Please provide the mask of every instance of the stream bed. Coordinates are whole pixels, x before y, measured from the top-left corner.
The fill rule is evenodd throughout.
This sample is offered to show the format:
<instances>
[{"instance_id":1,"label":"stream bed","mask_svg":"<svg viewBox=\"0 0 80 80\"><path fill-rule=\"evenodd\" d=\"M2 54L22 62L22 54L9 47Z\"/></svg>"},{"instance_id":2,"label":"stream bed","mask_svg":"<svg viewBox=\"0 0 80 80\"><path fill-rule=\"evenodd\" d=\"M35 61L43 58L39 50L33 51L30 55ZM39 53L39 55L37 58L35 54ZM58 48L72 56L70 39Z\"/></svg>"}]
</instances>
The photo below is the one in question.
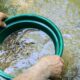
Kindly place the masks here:
<instances>
[{"instance_id":1,"label":"stream bed","mask_svg":"<svg viewBox=\"0 0 80 80\"><path fill-rule=\"evenodd\" d=\"M9 15L9 16L13 16L17 14L22 14L31 13L41 15L48 18L54 22L58 27L61 31L64 39L64 50L62 58L64 59L65 65L64 72L62 76L61 80L80 80L80 0L0 0L0 11L5 13ZM0 68L4 70L7 73L11 74L15 76L19 74L29 67L35 64L37 60L43 56L48 55L53 55L55 51L54 50L54 46L50 38L43 32L39 30L21 30L23 31L16 32L12 34L4 41L3 45L0 46ZM29 57L29 61L27 60ZM23 35L25 36L22 36ZM14 53L16 54L13 54Z\"/></svg>"}]
</instances>

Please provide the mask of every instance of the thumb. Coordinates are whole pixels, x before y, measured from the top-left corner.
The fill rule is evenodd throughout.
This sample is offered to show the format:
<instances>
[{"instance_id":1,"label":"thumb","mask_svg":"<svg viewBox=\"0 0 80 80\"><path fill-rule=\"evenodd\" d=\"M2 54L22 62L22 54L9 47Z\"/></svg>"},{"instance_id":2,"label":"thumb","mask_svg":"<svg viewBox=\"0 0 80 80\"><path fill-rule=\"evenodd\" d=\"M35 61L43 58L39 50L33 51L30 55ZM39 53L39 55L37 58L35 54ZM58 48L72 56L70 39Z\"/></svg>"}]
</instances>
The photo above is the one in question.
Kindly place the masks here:
<instances>
[{"instance_id":1,"label":"thumb","mask_svg":"<svg viewBox=\"0 0 80 80\"><path fill-rule=\"evenodd\" d=\"M0 12L0 27L5 27L7 25L2 21L7 18L7 15L4 13Z\"/></svg>"},{"instance_id":2,"label":"thumb","mask_svg":"<svg viewBox=\"0 0 80 80\"><path fill-rule=\"evenodd\" d=\"M6 24L4 22L0 21L0 27L6 27Z\"/></svg>"},{"instance_id":3,"label":"thumb","mask_svg":"<svg viewBox=\"0 0 80 80\"><path fill-rule=\"evenodd\" d=\"M1 21L7 18L7 15L4 13L0 12L0 21Z\"/></svg>"}]
</instances>

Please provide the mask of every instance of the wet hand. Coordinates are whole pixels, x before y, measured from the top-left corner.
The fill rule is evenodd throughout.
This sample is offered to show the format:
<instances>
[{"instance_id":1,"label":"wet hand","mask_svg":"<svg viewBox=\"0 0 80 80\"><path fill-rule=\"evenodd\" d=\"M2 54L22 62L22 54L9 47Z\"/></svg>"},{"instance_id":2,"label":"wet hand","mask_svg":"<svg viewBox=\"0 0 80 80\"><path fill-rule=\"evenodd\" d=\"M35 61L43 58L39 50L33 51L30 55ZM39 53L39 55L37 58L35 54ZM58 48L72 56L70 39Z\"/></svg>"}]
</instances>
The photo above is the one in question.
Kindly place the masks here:
<instances>
[{"instance_id":1,"label":"wet hand","mask_svg":"<svg viewBox=\"0 0 80 80\"><path fill-rule=\"evenodd\" d=\"M7 15L4 13L0 12L0 27L5 27L7 25L2 21L7 18Z\"/></svg>"},{"instance_id":2,"label":"wet hand","mask_svg":"<svg viewBox=\"0 0 80 80\"><path fill-rule=\"evenodd\" d=\"M43 57L42 60L41 58L38 64L39 66L40 64L42 69L43 68L45 73L49 73L45 75L49 76L54 77L60 77L61 74L63 70L64 64L63 60L58 56L45 56L47 57Z\"/></svg>"},{"instance_id":3,"label":"wet hand","mask_svg":"<svg viewBox=\"0 0 80 80\"><path fill-rule=\"evenodd\" d=\"M16 77L14 80L48 80L49 77L59 77L61 74L63 70L63 61L60 57L56 56L48 56L41 58L38 62L38 63L32 67L28 69L23 73Z\"/></svg>"}]
</instances>

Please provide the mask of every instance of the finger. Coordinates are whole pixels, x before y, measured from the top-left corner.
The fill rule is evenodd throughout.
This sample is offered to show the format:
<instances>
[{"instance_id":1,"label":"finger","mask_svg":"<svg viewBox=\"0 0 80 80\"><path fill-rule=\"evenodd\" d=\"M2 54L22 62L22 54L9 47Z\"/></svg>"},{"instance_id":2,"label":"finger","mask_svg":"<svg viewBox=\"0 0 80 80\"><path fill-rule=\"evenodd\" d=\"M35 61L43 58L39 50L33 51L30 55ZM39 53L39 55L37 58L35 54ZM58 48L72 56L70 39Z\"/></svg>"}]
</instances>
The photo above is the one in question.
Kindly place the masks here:
<instances>
[{"instance_id":1,"label":"finger","mask_svg":"<svg viewBox=\"0 0 80 80\"><path fill-rule=\"evenodd\" d=\"M64 60L61 58L60 57L60 61L64 64Z\"/></svg>"},{"instance_id":2,"label":"finger","mask_svg":"<svg viewBox=\"0 0 80 80\"><path fill-rule=\"evenodd\" d=\"M54 75L58 77L61 76L62 72L62 69L60 68L56 70L55 73L53 71L53 77Z\"/></svg>"},{"instance_id":3,"label":"finger","mask_svg":"<svg viewBox=\"0 0 80 80\"><path fill-rule=\"evenodd\" d=\"M6 24L4 22L0 21L0 27L6 27Z\"/></svg>"},{"instance_id":4,"label":"finger","mask_svg":"<svg viewBox=\"0 0 80 80\"><path fill-rule=\"evenodd\" d=\"M1 21L7 18L7 15L4 13L0 12L0 21Z\"/></svg>"},{"instance_id":5,"label":"finger","mask_svg":"<svg viewBox=\"0 0 80 80\"><path fill-rule=\"evenodd\" d=\"M64 61L61 57L57 56L56 57L55 55L57 62L58 60L62 67L64 65Z\"/></svg>"}]
</instances>

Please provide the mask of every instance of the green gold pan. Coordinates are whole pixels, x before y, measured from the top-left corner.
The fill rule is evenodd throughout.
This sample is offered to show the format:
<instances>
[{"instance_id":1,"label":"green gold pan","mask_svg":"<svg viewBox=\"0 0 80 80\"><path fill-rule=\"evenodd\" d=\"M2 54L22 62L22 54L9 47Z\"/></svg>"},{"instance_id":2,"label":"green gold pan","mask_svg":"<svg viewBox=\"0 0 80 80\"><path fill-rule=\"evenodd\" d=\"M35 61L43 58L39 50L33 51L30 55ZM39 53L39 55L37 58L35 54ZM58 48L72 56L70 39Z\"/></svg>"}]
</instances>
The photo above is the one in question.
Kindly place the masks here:
<instances>
[{"instance_id":1,"label":"green gold pan","mask_svg":"<svg viewBox=\"0 0 80 80\"><path fill-rule=\"evenodd\" d=\"M2 44L7 37L12 33L21 29L31 28L35 28L43 31L48 34L48 35L52 40L54 44L53 46L55 46L55 55L62 56L64 45L64 44L61 32L60 31L54 23L48 19L44 17L38 15L30 14L22 14L24 15L19 15L6 19L5 22L7 25L7 27L1 30L0 33L0 44ZM2 71L0 72L0 76L1 76L7 79L8 80L12 79L13 77L7 74Z\"/></svg>"}]
</instances>

